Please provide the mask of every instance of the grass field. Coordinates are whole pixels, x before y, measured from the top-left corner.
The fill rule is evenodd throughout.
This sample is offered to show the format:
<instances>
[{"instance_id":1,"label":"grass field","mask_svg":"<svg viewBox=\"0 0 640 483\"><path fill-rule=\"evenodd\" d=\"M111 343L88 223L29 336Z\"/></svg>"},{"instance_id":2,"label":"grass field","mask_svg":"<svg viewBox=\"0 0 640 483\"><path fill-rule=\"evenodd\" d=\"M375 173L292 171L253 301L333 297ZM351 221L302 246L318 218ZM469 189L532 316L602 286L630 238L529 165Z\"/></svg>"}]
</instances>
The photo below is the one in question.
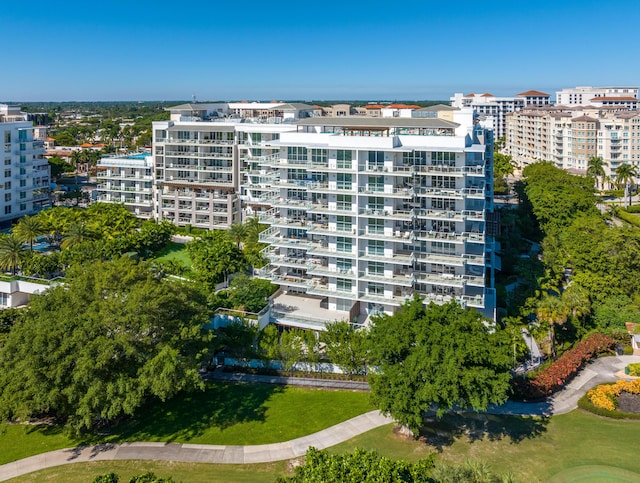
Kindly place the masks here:
<instances>
[{"instance_id":1,"label":"grass field","mask_svg":"<svg viewBox=\"0 0 640 483\"><path fill-rule=\"evenodd\" d=\"M161 261L177 260L186 268L185 277L191 272L192 266L192 262L186 250L186 244L172 242L162 250L156 254L155 259Z\"/></svg>"},{"instance_id":2,"label":"grass field","mask_svg":"<svg viewBox=\"0 0 640 483\"><path fill-rule=\"evenodd\" d=\"M470 458L484 460L496 473L512 473L519 482L553 481L554 475L565 475L559 481L584 481L579 479L571 479L574 469L576 478L584 472L586 466L601 467L613 477L617 474L636 479L602 479L597 481L640 481L640 460L637 456L637 443L640 432L640 421L611 420L580 411L573 412L547 419L506 416L478 416L469 418L447 417L428 426L425 432L425 442L409 441L393 434L391 425L378 428L332 448L336 452L348 451L356 447L364 447L377 450L381 454L415 460L425 456L431 451L439 452L438 461L460 463Z\"/></svg>"},{"instance_id":3,"label":"grass field","mask_svg":"<svg viewBox=\"0 0 640 483\"><path fill-rule=\"evenodd\" d=\"M438 461L462 463L468 458L483 459L495 473L512 473L518 482L590 483L595 482L640 482L640 460L637 456L637 435L640 430L640 422L610 420L579 411L547 419L525 418L511 416L478 416L470 418L451 417L430 425L423 440L416 441L394 434L393 424L378 428L332 448L331 452L346 452L358 447L374 449L383 455L415 461L434 451L439 453ZM127 476L153 470L158 476L173 476L176 481L193 482L273 482L276 477L288 473L290 468L287 462L256 465L202 465L139 461L80 464L46 470L14 480L18 482L52 481L87 482L97 475L112 471Z\"/></svg>"},{"instance_id":4,"label":"grass field","mask_svg":"<svg viewBox=\"0 0 640 483\"><path fill-rule=\"evenodd\" d=\"M109 433L85 443L94 442L145 441L186 442L201 444L227 444L238 445L261 444L285 441L310 434L371 410L368 393L344 391L327 391L267 385L212 383L207 385L206 391L182 395L162 404L154 404L141 409L136 416L111 429ZM56 426L1 425L0 434L0 464L59 448L74 446L82 442L70 439Z\"/></svg>"}]
</instances>

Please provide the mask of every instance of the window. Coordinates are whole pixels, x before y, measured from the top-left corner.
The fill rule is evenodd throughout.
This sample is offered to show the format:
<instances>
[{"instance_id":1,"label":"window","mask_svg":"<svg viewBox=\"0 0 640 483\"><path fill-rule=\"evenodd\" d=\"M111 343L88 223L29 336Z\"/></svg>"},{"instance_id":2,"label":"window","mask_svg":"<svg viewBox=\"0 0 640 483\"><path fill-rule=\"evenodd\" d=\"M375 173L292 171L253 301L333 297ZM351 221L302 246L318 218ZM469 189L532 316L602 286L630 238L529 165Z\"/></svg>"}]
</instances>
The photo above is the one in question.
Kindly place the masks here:
<instances>
[{"instance_id":1,"label":"window","mask_svg":"<svg viewBox=\"0 0 640 483\"><path fill-rule=\"evenodd\" d=\"M431 252L438 254L444 254L455 255L455 244L451 243L443 242L431 242Z\"/></svg>"},{"instance_id":2,"label":"window","mask_svg":"<svg viewBox=\"0 0 640 483\"><path fill-rule=\"evenodd\" d=\"M27 207L26 203L20 203L20 211L26 211Z\"/></svg>"},{"instance_id":3,"label":"window","mask_svg":"<svg viewBox=\"0 0 640 483\"><path fill-rule=\"evenodd\" d=\"M446 198L433 198L431 204L431 208L434 209L444 210L451 211L455 211L455 200Z\"/></svg>"},{"instance_id":4,"label":"window","mask_svg":"<svg viewBox=\"0 0 640 483\"><path fill-rule=\"evenodd\" d=\"M337 189L342 190L351 190L352 188L352 174L338 173L337 176Z\"/></svg>"},{"instance_id":5,"label":"window","mask_svg":"<svg viewBox=\"0 0 640 483\"><path fill-rule=\"evenodd\" d=\"M451 152L432 152L431 155L432 165L436 165L455 166L455 153Z\"/></svg>"},{"instance_id":6,"label":"window","mask_svg":"<svg viewBox=\"0 0 640 483\"><path fill-rule=\"evenodd\" d=\"M308 161L308 152L306 147L300 147L294 146L287 148L287 154L288 160L293 161Z\"/></svg>"},{"instance_id":7,"label":"window","mask_svg":"<svg viewBox=\"0 0 640 483\"><path fill-rule=\"evenodd\" d=\"M384 198L382 197L375 197L372 196L368 197L368 208L372 210L384 210Z\"/></svg>"},{"instance_id":8,"label":"window","mask_svg":"<svg viewBox=\"0 0 640 483\"><path fill-rule=\"evenodd\" d=\"M368 190L371 191L376 191L383 192L384 190L384 176L369 176L368 179Z\"/></svg>"},{"instance_id":9,"label":"window","mask_svg":"<svg viewBox=\"0 0 640 483\"><path fill-rule=\"evenodd\" d=\"M5 205L5 214L11 214L11 205L7 205L6 207Z\"/></svg>"},{"instance_id":10,"label":"window","mask_svg":"<svg viewBox=\"0 0 640 483\"><path fill-rule=\"evenodd\" d=\"M382 168L384 164L384 152L380 151L369 151L368 156L369 167L378 167Z\"/></svg>"},{"instance_id":11,"label":"window","mask_svg":"<svg viewBox=\"0 0 640 483\"><path fill-rule=\"evenodd\" d=\"M378 276L384 276L384 263L382 262L376 262L370 261L367 266L368 272L369 275Z\"/></svg>"},{"instance_id":12,"label":"window","mask_svg":"<svg viewBox=\"0 0 640 483\"><path fill-rule=\"evenodd\" d=\"M352 230L352 217L348 216L338 216L337 219L337 231L344 232L351 232Z\"/></svg>"},{"instance_id":13,"label":"window","mask_svg":"<svg viewBox=\"0 0 640 483\"><path fill-rule=\"evenodd\" d=\"M9 305L8 304L8 294L6 293L0 293L0 305L5 306Z\"/></svg>"},{"instance_id":14,"label":"window","mask_svg":"<svg viewBox=\"0 0 640 483\"><path fill-rule=\"evenodd\" d=\"M349 279L337 278L336 283L336 287L337 291L344 292L351 292L352 290L352 280Z\"/></svg>"},{"instance_id":15,"label":"window","mask_svg":"<svg viewBox=\"0 0 640 483\"><path fill-rule=\"evenodd\" d=\"M352 260L343 258L337 258L336 263L336 267L339 273L351 273L352 269Z\"/></svg>"},{"instance_id":16,"label":"window","mask_svg":"<svg viewBox=\"0 0 640 483\"><path fill-rule=\"evenodd\" d=\"M19 181L19 186L21 187L25 187L26 185L26 180L22 179L20 180Z\"/></svg>"},{"instance_id":17,"label":"window","mask_svg":"<svg viewBox=\"0 0 640 483\"><path fill-rule=\"evenodd\" d=\"M337 195L337 210L344 211L351 211L352 209L352 195Z\"/></svg>"},{"instance_id":18,"label":"window","mask_svg":"<svg viewBox=\"0 0 640 483\"><path fill-rule=\"evenodd\" d=\"M384 294L384 285L382 284L370 282L368 284L368 294L370 295L379 296L383 296Z\"/></svg>"},{"instance_id":19,"label":"window","mask_svg":"<svg viewBox=\"0 0 640 483\"><path fill-rule=\"evenodd\" d=\"M191 132L189 131L177 131L177 139L180 140L190 140L191 138Z\"/></svg>"},{"instance_id":20,"label":"window","mask_svg":"<svg viewBox=\"0 0 640 483\"><path fill-rule=\"evenodd\" d=\"M4 171L4 176L7 177L11 177L11 170L8 170L8 169Z\"/></svg>"},{"instance_id":21,"label":"window","mask_svg":"<svg viewBox=\"0 0 640 483\"><path fill-rule=\"evenodd\" d=\"M434 187L451 189L455 189L455 178L448 176L432 176L432 186Z\"/></svg>"},{"instance_id":22,"label":"window","mask_svg":"<svg viewBox=\"0 0 640 483\"><path fill-rule=\"evenodd\" d=\"M11 131L5 131L4 134L4 143L11 143Z\"/></svg>"},{"instance_id":23,"label":"window","mask_svg":"<svg viewBox=\"0 0 640 483\"><path fill-rule=\"evenodd\" d=\"M382 240L368 240L368 255L375 256L384 256L384 241Z\"/></svg>"},{"instance_id":24,"label":"window","mask_svg":"<svg viewBox=\"0 0 640 483\"><path fill-rule=\"evenodd\" d=\"M327 162L327 150L325 149L312 149L312 163L326 164Z\"/></svg>"},{"instance_id":25,"label":"window","mask_svg":"<svg viewBox=\"0 0 640 483\"><path fill-rule=\"evenodd\" d=\"M371 234L384 234L384 220L382 219L369 219L368 222L368 233Z\"/></svg>"},{"instance_id":26,"label":"window","mask_svg":"<svg viewBox=\"0 0 640 483\"><path fill-rule=\"evenodd\" d=\"M337 238L337 252L351 253L352 251L352 245L353 241L351 238L339 236Z\"/></svg>"},{"instance_id":27,"label":"window","mask_svg":"<svg viewBox=\"0 0 640 483\"><path fill-rule=\"evenodd\" d=\"M10 166L11 164L11 158L5 158L4 161L4 165L6 166Z\"/></svg>"},{"instance_id":28,"label":"window","mask_svg":"<svg viewBox=\"0 0 640 483\"><path fill-rule=\"evenodd\" d=\"M352 151L348 150L337 150L337 169L352 169Z\"/></svg>"},{"instance_id":29,"label":"window","mask_svg":"<svg viewBox=\"0 0 640 483\"><path fill-rule=\"evenodd\" d=\"M7 202L11 201L11 193L5 193L4 200L5 198L5 202Z\"/></svg>"},{"instance_id":30,"label":"window","mask_svg":"<svg viewBox=\"0 0 640 483\"><path fill-rule=\"evenodd\" d=\"M28 194L24 191L22 191L19 193L19 197L22 201L22 199L26 199L26 194Z\"/></svg>"},{"instance_id":31,"label":"window","mask_svg":"<svg viewBox=\"0 0 640 483\"><path fill-rule=\"evenodd\" d=\"M4 189L6 190L10 190L11 188L11 181L6 181L4 184Z\"/></svg>"}]
</instances>

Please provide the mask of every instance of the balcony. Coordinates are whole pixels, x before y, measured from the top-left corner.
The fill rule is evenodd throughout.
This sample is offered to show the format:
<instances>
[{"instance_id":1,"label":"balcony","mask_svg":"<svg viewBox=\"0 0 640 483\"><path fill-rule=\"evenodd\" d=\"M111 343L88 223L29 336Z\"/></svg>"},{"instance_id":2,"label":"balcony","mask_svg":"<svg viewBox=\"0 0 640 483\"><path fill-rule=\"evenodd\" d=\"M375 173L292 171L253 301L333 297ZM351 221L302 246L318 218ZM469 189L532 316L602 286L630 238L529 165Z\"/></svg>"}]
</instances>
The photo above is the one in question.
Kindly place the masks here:
<instances>
[{"instance_id":1,"label":"balcony","mask_svg":"<svg viewBox=\"0 0 640 483\"><path fill-rule=\"evenodd\" d=\"M385 240L389 240L391 239L404 242L410 241L414 241L413 231L394 230L388 230L384 231L370 230L368 226L363 230L361 229L359 233L363 239Z\"/></svg>"},{"instance_id":2,"label":"balcony","mask_svg":"<svg viewBox=\"0 0 640 483\"><path fill-rule=\"evenodd\" d=\"M425 166L415 166L416 173L423 174L428 174L439 175L444 174L454 176L480 176L484 177L484 166L446 166L442 165L432 166L429 165Z\"/></svg>"},{"instance_id":3,"label":"balcony","mask_svg":"<svg viewBox=\"0 0 640 483\"><path fill-rule=\"evenodd\" d=\"M361 251L359 255L360 259L367 261L379 261L389 263L404 265L412 265L416 260L413 252L401 251L400 250L390 255L383 252L377 252L366 250L368 251Z\"/></svg>"},{"instance_id":4,"label":"balcony","mask_svg":"<svg viewBox=\"0 0 640 483\"><path fill-rule=\"evenodd\" d=\"M381 294L377 294L365 292L360 292L358 295L358 300L368 302L373 302L380 303L388 305L399 306L405 302L413 297L413 291L409 290L388 296Z\"/></svg>"},{"instance_id":5,"label":"balcony","mask_svg":"<svg viewBox=\"0 0 640 483\"><path fill-rule=\"evenodd\" d=\"M405 271L394 272L391 276L386 276L382 274L374 274L365 272L361 272L359 275L361 281L369 281L411 287L415 282L415 278L413 275L412 271Z\"/></svg>"},{"instance_id":6,"label":"balcony","mask_svg":"<svg viewBox=\"0 0 640 483\"><path fill-rule=\"evenodd\" d=\"M415 196L415 191L411 188L393 188L389 186L368 186L360 187L358 188L358 192L362 194L366 194L370 195L397 198L411 198Z\"/></svg>"}]
</instances>

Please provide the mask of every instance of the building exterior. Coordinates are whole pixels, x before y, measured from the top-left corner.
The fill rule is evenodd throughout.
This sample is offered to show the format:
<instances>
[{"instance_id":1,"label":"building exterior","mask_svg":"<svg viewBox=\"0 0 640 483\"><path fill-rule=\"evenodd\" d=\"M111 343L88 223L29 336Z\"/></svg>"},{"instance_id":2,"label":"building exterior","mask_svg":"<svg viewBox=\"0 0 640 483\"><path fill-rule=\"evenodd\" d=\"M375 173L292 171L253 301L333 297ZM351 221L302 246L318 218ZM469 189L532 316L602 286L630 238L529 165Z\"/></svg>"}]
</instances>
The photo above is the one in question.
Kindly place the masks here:
<instances>
[{"instance_id":1,"label":"building exterior","mask_svg":"<svg viewBox=\"0 0 640 483\"><path fill-rule=\"evenodd\" d=\"M50 187L50 172L48 162L44 157L44 149L42 141L34 141L32 123L26 120L26 114L20 112L19 107L0 104L0 137L3 143L2 157L3 161L2 177L0 179L0 185L3 189L0 198L0 223L7 223L16 218L35 213L50 205L49 195Z\"/></svg>"},{"instance_id":2,"label":"building exterior","mask_svg":"<svg viewBox=\"0 0 640 483\"><path fill-rule=\"evenodd\" d=\"M153 160L150 154L140 154L106 157L99 160L97 176L99 183L97 188L98 194L97 202L123 203L135 216L148 219L153 217Z\"/></svg>"},{"instance_id":3,"label":"building exterior","mask_svg":"<svg viewBox=\"0 0 640 483\"><path fill-rule=\"evenodd\" d=\"M256 274L281 286L271 306L271 318L280 324L318 329L336 318L363 323L374 313L392 313L415 293L439 304L453 299L493 317L495 305L493 274L497 261L493 249L493 134L476 124L473 110L437 106L414 117L403 112L406 107L398 107L396 116L383 117L382 111L372 116L316 117L303 105L292 104L293 118L286 107L248 103L185 104L171 109L171 121L154 122L152 160L111 159L102 161L105 182L114 183L101 190L101 197L146 196L147 192L121 191L138 179L129 175L152 169L152 209L154 218L206 229L225 228L249 216L258 216L261 222L271 226L260 235L269 264Z\"/></svg>"},{"instance_id":4,"label":"building exterior","mask_svg":"<svg viewBox=\"0 0 640 483\"><path fill-rule=\"evenodd\" d=\"M512 113L507 116L507 133L504 152L512 157L516 164L521 167L542 160L551 161L559 168L578 173L586 173L590 157L601 157L606 164L605 169L606 175L614 179L616 168L622 164L631 164L640 168L640 111L619 107L601 107L600 106L572 107L558 106L547 108L534 108Z\"/></svg>"},{"instance_id":5,"label":"building exterior","mask_svg":"<svg viewBox=\"0 0 640 483\"><path fill-rule=\"evenodd\" d=\"M593 87L581 86L573 88L567 88L556 92L556 105L566 106L570 107L577 106L587 106L594 105L598 107L624 107L633 110L638 110L638 87Z\"/></svg>"},{"instance_id":6,"label":"building exterior","mask_svg":"<svg viewBox=\"0 0 640 483\"><path fill-rule=\"evenodd\" d=\"M464 305L475 307L492 317L495 304L492 275L495 264L491 232L487 230L492 209L492 163L493 141L492 133L474 125L472 110L455 112L455 122L434 118L314 118L297 121L295 130L280 133L279 139L266 142L274 154L261 162L267 173L274 173L269 210L260 214L260 222L272 225L260 235L261 241L269 244L264 253L271 263L259 271L260 276L280 285L281 289L273 304L272 315L281 324L321 329L326 322L340 318L362 322L375 313L392 313L415 293L439 304L454 298Z\"/></svg>"},{"instance_id":7,"label":"building exterior","mask_svg":"<svg viewBox=\"0 0 640 483\"><path fill-rule=\"evenodd\" d=\"M450 100L453 107L459 108L468 107L473 109L480 118L481 123L486 127L494 130L496 138L500 138L506 135L506 114L518 111L528 107L536 106L541 107L550 105L550 95L539 91L530 90L520 93L513 97L497 97L490 93L478 94L470 94L464 95L460 93L456 93Z\"/></svg>"}]
</instances>

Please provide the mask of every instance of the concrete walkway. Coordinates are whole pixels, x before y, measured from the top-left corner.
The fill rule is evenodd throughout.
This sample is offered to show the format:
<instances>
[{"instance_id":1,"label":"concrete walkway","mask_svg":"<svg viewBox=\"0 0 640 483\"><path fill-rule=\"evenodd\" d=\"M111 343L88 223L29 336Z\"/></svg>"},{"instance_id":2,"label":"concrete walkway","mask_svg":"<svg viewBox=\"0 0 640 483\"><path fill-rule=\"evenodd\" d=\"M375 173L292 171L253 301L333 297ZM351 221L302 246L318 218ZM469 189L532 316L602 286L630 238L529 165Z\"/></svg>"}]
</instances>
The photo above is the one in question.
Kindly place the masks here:
<instances>
[{"instance_id":1,"label":"concrete walkway","mask_svg":"<svg viewBox=\"0 0 640 483\"><path fill-rule=\"evenodd\" d=\"M239 464L260 463L291 459L304 455L310 446L322 449L338 444L370 430L394 422L391 418L385 417L377 411L372 411L313 434L282 443L248 446L235 446L139 442L135 443L109 444L63 449L37 455L0 466L0 482L42 469L61 465L94 461L117 460L159 460L204 463L220 463ZM502 414L548 416L566 413L576 408L578 399L589 389L601 383L613 382L625 375L621 372L628 363L640 362L640 356L619 356L601 358L590 364L562 390L544 402L530 403L508 402L501 406L490 408L487 412L493 414Z\"/></svg>"},{"instance_id":2,"label":"concrete walkway","mask_svg":"<svg viewBox=\"0 0 640 483\"><path fill-rule=\"evenodd\" d=\"M0 482L42 469L61 465L94 461L117 460L159 460L202 463L222 463L237 464L260 463L292 459L304 455L310 446L322 449L341 443L370 430L394 422L391 418L383 416L377 411L372 411L313 434L282 443L248 446L237 446L140 442L136 443L106 444L57 450L30 457L0 466Z\"/></svg>"}]
</instances>

